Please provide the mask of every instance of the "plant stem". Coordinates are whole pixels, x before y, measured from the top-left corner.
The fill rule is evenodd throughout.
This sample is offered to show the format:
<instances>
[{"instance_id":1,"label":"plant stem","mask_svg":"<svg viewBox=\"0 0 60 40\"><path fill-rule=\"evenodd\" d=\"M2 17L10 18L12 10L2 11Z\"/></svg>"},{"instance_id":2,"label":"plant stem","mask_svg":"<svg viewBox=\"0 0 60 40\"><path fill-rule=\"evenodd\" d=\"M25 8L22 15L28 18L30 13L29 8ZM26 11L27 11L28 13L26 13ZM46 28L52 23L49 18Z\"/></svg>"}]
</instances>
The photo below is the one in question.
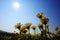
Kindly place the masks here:
<instances>
[{"instance_id":1,"label":"plant stem","mask_svg":"<svg viewBox=\"0 0 60 40\"><path fill-rule=\"evenodd\" d=\"M46 40L46 23L45 25L45 40Z\"/></svg>"},{"instance_id":2,"label":"plant stem","mask_svg":"<svg viewBox=\"0 0 60 40\"><path fill-rule=\"evenodd\" d=\"M34 30L34 34L36 34L36 30Z\"/></svg>"},{"instance_id":3,"label":"plant stem","mask_svg":"<svg viewBox=\"0 0 60 40\"><path fill-rule=\"evenodd\" d=\"M30 27L29 29L29 35L30 33Z\"/></svg>"}]
</instances>

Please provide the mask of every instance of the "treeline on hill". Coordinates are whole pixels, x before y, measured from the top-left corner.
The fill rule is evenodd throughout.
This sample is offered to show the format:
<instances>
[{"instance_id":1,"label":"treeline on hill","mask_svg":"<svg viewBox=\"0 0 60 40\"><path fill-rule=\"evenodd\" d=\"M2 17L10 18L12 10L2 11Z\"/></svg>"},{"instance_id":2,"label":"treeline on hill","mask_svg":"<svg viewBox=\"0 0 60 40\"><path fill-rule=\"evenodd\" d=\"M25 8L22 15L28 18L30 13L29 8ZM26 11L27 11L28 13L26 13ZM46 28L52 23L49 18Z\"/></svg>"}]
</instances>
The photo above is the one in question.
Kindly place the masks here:
<instances>
[{"instance_id":1,"label":"treeline on hill","mask_svg":"<svg viewBox=\"0 0 60 40\"><path fill-rule=\"evenodd\" d=\"M2 34L0 34L0 40L59 40L60 38L60 30L57 25L55 28L53 29L55 29L55 33L51 32L50 33L49 27L49 23L48 25L49 19L45 17L43 13L41 12L42 13L38 13L37 16L40 20L41 23L36 26L34 25L31 24L33 23L27 23L23 25L21 23L17 23L14 27L18 29L20 32L18 33L14 33L8 34L8 35L4 33ZM36 28L37 26L40 30L40 33L36 34ZM29 32L33 30L29 30L32 28L34 30L34 34L32 34ZM28 33L27 34L27 32L28 32Z\"/></svg>"}]
</instances>

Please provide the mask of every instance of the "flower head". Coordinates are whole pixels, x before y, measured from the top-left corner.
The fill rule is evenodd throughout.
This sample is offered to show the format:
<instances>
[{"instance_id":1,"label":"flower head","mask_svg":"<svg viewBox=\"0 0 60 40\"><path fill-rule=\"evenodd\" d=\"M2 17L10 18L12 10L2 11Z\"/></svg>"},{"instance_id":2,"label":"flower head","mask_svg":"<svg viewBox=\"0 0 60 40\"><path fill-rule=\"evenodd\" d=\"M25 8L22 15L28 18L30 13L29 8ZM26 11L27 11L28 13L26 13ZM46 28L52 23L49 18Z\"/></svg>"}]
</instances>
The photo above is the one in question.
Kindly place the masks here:
<instances>
[{"instance_id":1,"label":"flower head","mask_svg":"<svg viewBox=\"0 0 60 40\"><path fill-rule=\"evenodd\" d=\"M38 24L39 29L40 28L43 28L43 24Z\"/></svg>"},{"instance_id":2,"label":"flower head","mask_svg":"<svg viewBox=\"0 0 60 40\"><path fill-rule=\"evenodd\" d=\"M25 25L28 30L32 24L30 23L26 23Z\"/></svg>"},{"instance_id":3,"label":"flower head","mask_svg":"<svg viewBox=\"0 0 60 40\"><path fill-rule=\"evenodd\" d=\"M38 12L37 17L41 19L43 17L44 17L43 13L41 13L43 12L39 13Z\"/></svg>"},{"instance_id":4,"label":"flower head","mask_svg":"<svg viewBox=\"0 0 60 40\"><path fill-rule=\"evenodd\" d=\"M22 31L26 29L26 28L25 24L24 26L21 26L23 27L19 30Z\"/></svg>"},{"instance_id":5,"label":"flower head","mask_svg":"<svg viewBox=\"0 0 60 40\"><path fill-rule=\"evenodd\" d=\"M17 27L20 31L21 26L21 23L17 23L15 26L16 29Z\"/></svg>"},{"instance_id":6,"label":"flower head","mask_svg":"<svg viewBox=\"0 0 60 40\"><path fill-rule=\"evenodd\" d=\"M48 18L42 18L41 21L43 24L47 24L49 20Z\"/></svg>"},{"instance_id":7,"label":"flower head","mask_svg":"<svg viewBox=\"0 0 60 40\"><path fill-rule=\"evenodd\" d=\"M32 26L32 29L35 30L36 28L36 26Z\"/></svg>"},{"instance_id":8,"label":"flower head","mask_svg":"<svg viewBox=\"0 0 60 40\"><path fill-rule=\"evenodd\" d=\"M55 32L56 31L59 29L57 25L55 28Z\"/></svg>"}]
</instances>

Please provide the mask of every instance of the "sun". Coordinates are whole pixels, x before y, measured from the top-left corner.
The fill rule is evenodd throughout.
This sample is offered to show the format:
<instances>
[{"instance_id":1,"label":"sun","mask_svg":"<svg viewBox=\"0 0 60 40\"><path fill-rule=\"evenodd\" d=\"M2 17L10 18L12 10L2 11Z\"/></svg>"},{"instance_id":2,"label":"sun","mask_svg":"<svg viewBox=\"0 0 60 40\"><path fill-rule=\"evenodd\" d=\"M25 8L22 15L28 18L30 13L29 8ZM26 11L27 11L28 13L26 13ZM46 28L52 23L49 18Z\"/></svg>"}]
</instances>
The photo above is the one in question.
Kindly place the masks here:
<instances>
[{"instance_id":1,"label":"sun","mask_svg":"<svg viewBox=\"0 0 60 40\"><path fill-rule=\"evenodd\" d=\"M13 5L14 8L18 9L20 6L20 4L18 2L14 2Z\"/></svg>"}]
</instances>

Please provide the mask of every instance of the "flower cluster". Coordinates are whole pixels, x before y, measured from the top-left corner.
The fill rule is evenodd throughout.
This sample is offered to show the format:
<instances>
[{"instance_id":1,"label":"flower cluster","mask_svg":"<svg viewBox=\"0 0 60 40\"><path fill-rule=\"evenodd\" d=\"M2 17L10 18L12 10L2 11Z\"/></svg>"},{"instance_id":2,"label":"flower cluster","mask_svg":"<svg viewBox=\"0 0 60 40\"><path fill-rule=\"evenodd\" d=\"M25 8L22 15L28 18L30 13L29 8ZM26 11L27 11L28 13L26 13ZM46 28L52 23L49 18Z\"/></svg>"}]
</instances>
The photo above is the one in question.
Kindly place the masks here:
<instances>
[{"instance_id":1,"label":"flower cluster","mask_svg":"<svg viewBox=\"0 0 60 40\"><path fill-rule=\"evenodd\" d=\"M27 40L31 39L31 40L59 40L60 39L60 29L58 28L58 26L55 27L55 31L56 31L56 33L50 32L50 30L49 30L49 25L48 22L49 22L49 19L47 17L45 17L45 15L42 12L41 13L39 13L37 15L38 18L39 18L41 23L40 23L36 26L35 25L32 25L32 23L27 23L25 25L21 25L21 23L17 23L17 25L15 25L15 28L18 28L20 31L21 32L21 35L19 35L21 40L25 40L26 39ZM38 33L36 34L36 28L37 28L37 26L38 26L39 29L41 30L39 31L40 33ZM34 34L32 36L31 34L30 31L32 31L32 30L30 30L32 28L34 30ZM28 31L29 33L27 34ZM22 36L23 38L21 38ZM32 25L32 26L31 25ZM35 34L35 35L34 34Z\"/></svg>"}]
</instances>

